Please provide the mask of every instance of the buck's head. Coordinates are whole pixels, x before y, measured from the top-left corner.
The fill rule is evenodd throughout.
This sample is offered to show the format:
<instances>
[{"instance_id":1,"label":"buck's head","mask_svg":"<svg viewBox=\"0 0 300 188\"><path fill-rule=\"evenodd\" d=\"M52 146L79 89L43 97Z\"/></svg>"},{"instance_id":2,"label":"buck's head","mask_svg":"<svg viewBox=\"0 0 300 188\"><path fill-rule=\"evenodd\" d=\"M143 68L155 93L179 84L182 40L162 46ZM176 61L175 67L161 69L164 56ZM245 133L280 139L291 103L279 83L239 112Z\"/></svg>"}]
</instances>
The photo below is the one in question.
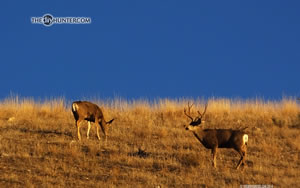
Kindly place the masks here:
<instances>
[{"instance_id":1,"label":"buck's head","mask_svg":"<svg viewBox=\"0 0 300 188\"><path fill-rule=\"evenodd\" d=\"M205 123L204 122L202 119L205 113L207 108L207 103L205 106L204 112L201 114L198 110L197 113L198 111L198 116L194 118L190 115L190 110L193 105L194 104L190 105L189 104L188 102L188 112L184 107L184 113L190 120L191 118L191 121L188 126L184 125L185 129L188 130L194 130L198 128L201 123Z\"/></svg>"}]
</instances>

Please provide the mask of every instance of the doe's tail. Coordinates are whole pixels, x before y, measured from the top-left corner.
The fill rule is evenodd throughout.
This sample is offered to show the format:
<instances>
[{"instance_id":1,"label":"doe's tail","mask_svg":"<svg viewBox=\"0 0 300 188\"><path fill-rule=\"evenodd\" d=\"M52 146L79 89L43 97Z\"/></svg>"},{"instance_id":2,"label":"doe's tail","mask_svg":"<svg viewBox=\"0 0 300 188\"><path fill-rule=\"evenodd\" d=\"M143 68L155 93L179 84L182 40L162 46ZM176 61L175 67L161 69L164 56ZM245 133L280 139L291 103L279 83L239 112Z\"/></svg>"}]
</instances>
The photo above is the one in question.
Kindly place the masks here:
<instances>
[{"instance_id":1,"label":"doe's tail","mask_svg":"<svg viewBox=\"0 0 300 188\"><path fill-rule=\"evenodd\" d=\"M72 111L75 112L78 110L78 105L75 103L73 103L72 106Z\"/></svg>"}]
</instances>

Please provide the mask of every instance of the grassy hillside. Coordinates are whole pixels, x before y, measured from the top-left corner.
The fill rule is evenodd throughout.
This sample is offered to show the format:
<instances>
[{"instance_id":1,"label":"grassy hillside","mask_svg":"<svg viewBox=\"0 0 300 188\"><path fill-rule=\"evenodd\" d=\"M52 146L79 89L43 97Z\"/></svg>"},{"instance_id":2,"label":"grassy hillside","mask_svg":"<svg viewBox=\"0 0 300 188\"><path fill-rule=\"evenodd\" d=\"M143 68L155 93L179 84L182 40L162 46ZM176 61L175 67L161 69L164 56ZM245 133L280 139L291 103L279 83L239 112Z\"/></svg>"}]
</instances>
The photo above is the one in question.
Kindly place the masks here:
<instances>
[{"instance_id":1,"label":"grassy hillside","mask_svg":"<svg viewBox=\"0 0 300 188\"><path fill-rule=\"evenodd\" d=\"M81 143L77 139L75 124L71 111L71 102L60 99L39 102L29 99L21 99L15 97L0 102L0 187L133 187L238 187L242 184L270 184L276 187L300 187L300 107L294 99L284 99L280 101L244 100L212 99L208 100L208 107L205 117L206 122L202 127L209 128L230 128L249 127L246 132L249 134L248 153L246 160L247 165L243 171L234 169L239 159L239 155L233 149L220 149L217 158L217 169L213 169L210 150L205 149L194 137L191 132L184 130L183 125L189 123L189 119L184 115L183 110L187 105L188 100L184 99L173 100L163 99L150 103L146 101L125 101L118 99L107 101L93 101L102 107L106 119L116 118L110 130L107 144L97 140L95 127L92 127L89 140L86 139L86 126L81 130L82 138ZM196 100L192 112L196 117L197 110L202 111L206 101Z\"/></svg>"}]
</instances>

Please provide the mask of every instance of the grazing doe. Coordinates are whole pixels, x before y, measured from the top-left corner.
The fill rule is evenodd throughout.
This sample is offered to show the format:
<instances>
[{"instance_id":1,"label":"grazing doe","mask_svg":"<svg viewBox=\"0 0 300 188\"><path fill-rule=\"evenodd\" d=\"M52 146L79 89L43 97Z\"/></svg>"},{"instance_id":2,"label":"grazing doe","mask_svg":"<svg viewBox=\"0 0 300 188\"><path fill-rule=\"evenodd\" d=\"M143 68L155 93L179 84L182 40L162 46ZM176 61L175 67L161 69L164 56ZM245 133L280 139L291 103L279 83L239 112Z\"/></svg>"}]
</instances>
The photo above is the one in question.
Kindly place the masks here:
<instances>
[{"instance_id":1,"label":"grazing doe","mask_svg":"<svg viewBox=\"0 0 300 188\"><path fill-rule=\"evenodd\" d=\"M75 119L75 123L77 128L78 139L81 140L80 127L82 121L87 120L88 122L87 139L89 139L89 133L91 126L91 122L95 122L97 129L97 136L100 141L99 128L100 126L105 136L105 141L107 141L108 129L109 125L113 122L114 119L110 120L111 121L106 122L104 117L102 111L97 105L87 101L76 101L72 103L72 111Z\"/></svg>"},{"instance_id":2,"label":"grazing doe","mask_svg":"<svg viewBox=\"0 0 300 188\"><path fill-rule=\"evenodd\" d=\"M191 131L198 140L205 148L213 150L212 151L213 161L213 165L216 169L216 161L217 149L220 148L232 148L237 151L240 155L241 157L236 168L237 169L239 168L241 164L245 165L245 159L247 150L248 136L245 132L242 131L247 128L245 128L241 130L223 129L203 129L199 125L205 121L201 120L205 113L207 108L207 103L206 105L203 113L202 114L198 111L199 116L194 119L191 117L190 112L191 107L188 103L188 114L184 108L184 113L187 117L191 119L191 123L188 126L184 125L185 129Z\"/></svg>"}]
</instances>

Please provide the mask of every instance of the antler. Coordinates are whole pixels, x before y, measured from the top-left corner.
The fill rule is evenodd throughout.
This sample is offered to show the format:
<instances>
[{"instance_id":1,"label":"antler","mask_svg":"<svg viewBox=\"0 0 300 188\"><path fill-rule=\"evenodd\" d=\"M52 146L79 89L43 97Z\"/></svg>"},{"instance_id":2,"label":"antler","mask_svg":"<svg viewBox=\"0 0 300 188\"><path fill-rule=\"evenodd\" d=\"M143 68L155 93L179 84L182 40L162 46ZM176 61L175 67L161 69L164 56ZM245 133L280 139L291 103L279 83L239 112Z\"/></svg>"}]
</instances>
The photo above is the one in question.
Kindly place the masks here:
<instances>
[{"instance_id":1,"label":"antler","mask_svg":"<svg viewBox=\"0 0 300 188\"><path fill-rule=\"evenodd\" d=\"M206 103L204 111L202 114L198 111L197 111L199 115L199 117L197 117L201 119L204 115L205 114L207 109L208 103Z\"/></svg>"},{"instance_id":2,"label":"antler","mask_svg":"<svg viewBox=\"0 0 300 188\"><path fill-rule=\"evenodd\" d=\"M193 104L190 106L188 101L188 112L189 114L186 113L186 109L184 107L184 114L188 117L193 121L195 121L193 119L190 115L190 110L193 105Z\"/></svg>"}]
</instances>

